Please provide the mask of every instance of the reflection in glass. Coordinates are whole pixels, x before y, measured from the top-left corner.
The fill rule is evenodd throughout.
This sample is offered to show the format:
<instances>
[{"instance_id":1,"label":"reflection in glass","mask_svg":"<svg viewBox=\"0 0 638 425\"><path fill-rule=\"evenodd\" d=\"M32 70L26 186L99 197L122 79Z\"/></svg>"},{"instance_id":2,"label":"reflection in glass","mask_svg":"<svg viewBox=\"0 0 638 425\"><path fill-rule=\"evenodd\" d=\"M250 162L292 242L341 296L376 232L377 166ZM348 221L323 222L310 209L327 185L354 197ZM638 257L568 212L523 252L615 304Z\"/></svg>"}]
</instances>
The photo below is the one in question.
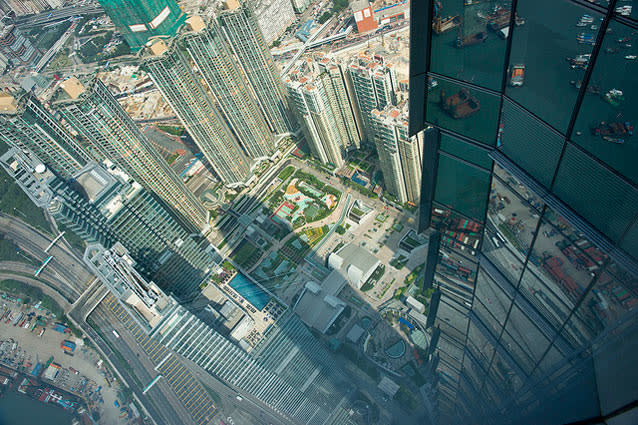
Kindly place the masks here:
<instances>
[{"instance_id":1,"label":"reflection in glass","mask_svg":"<svg viewBox=\"0 0 638 425\"><path fill-rule=\"evenodd\" d=\"M578 346L585 346L607 328L621 320L627 314L638 307L638 276L634 276L613 262L605 271L601 273L596 283L570 321L570 325L565 332Z\"/></svg>"},{"instance_id":2,"label":"reflection in glass","mask_svg":"<svg viewBox=\"0 0 638 425\"><path fill-rule=\"evenodd\" d=\"M601 15L567 0L519 0L517 4L517 14L525 19L525 24L514 29L510 59L510 73L517 64L525 66L523 85L512 85L511 77L505 94L563 133L566 131L578 93L576 86L583 78L600 24Z\"/></svg>"},{"instance_id":3,"label":"reflection in glass","mask_svg":"<svg viewBox=\"0 0 638 425\"><path fill-rule=\"evenodd\" d=\"M434 200L440 203L450 207L464 214L482 221L485 211L485 202L487 195L489 184L489 174L488 172L450 157L445 154L439 155L438 169L438 173Z\"/></svg>"},{"instance_id":4,"label":"reflection in glass","mask_svg":"<svg viewBox=\"0 0 638 425\"><path fill-rule=\"evenodd\" d=\"M432 227L441 233L441 246L459 250L467 255L475 256L480 241L480 237L483 227L480 223L466 218L450 210L437 205L433 207L432 214Z\"/></svg>"},{"instance_id":5,"label":"reflection in glass","mask_svg":"<svg viewBox=\"0 0 638 425\"><path fill-rule=\"evenodd\" d=\"M499 104L499 97L476 89L469 89L458 84L447 81L439 80L437 86L430 90L427 97L426 121L466 136L491 146L495 146Z\"/></svg>"},{"instance_id":6,"label":"reflection in glass","mask_svg":"<svg viewBox=\"0 0 638 425\"><path fill-rule=\"evenodd\" d=\"M638 47L632 40L635 36L635 30L615 21L611 21L609 27L611 31L605 38L591 77L588 93L585 97L581 106L572 137L574 141L595 156L623 174L635 183L638 183L638 167L628 158L638 158L638 147L637 136L632 134L638 118L638 85L635 80L638 73Z\"/></svg>"},{"instance_id":7,"label":"reflection in glass","mask_svg":"<svg viewBox=\"0 0 638 425\"><path fill-rule=\"evenodd\" d=\"M546 187L550 186L557 166L564 142L564 137L557 133L546 125L510 101L505 99L503 103L502 115L499 130L499 147L505 154L539 182Z\"/></svg>"},{"instance_id":8,"label":"reflection in glass","mask_svg":"<svg viewBox=\"0 0 638 425\"><path fill-rule=\"evenodd\" d=\"M431 49L431 71L496 90L501 86L506 44L505 39L509 30L511 2L505 1L501 7L493 8L493 2L483 2L463 0L449 0L445 2L436 2L432 27L433 31Z\"/></svg>"},{"instance_id":9,"label":"reflection in glass","mask_svg":"<svg viewBox=\"0 0 638 425\"><path fill-rule=\"evenodd\" d=\"M517 194L511 190L510 186L503 183L498 177L493 177L487 217L486 236L483 241L482 252L501 270L514 286L518 282L524 262L532 242L540 216L539 212ZM524 191L528 198L534 200L536 206L542 207L542 202L526 191Z\"/></svg>"}]
</instances>

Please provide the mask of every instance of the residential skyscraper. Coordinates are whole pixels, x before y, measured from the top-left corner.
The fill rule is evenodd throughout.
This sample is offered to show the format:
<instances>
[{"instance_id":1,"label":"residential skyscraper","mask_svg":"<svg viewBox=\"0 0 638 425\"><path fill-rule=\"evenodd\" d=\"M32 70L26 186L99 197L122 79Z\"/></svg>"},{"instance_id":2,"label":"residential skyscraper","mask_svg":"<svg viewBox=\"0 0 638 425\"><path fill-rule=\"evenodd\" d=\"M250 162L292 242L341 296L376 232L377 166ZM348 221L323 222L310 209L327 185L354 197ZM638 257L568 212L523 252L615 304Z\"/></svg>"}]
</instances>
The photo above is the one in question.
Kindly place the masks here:
<instances>
[{"instance_id":1,"label":"residential skyscraper","mask_svg":"<svg viewBox=\"0 0 638 425\"><path fill-rule=\"evenodd\" d=\"M372 110L372 123L375 129L375 143L380 165L383 175L386 190L392 194L401 204L409 202L417 206L420 196L422 163L421 159L422 147L422 134L418 134L412 137L408 137L408 122L407 111L402 111L396 107L388 106L382 111Z\"/></svg>"},{"instance_id":2,"label":"residential skyscraper","mask_svg":"<svg viewBox=\"0 0 638 425\"><path fill-rule=\"evenodd\" d=\"M347 151L359 149L362 137L361 119L353 90L342 65L339 61L324 58L318 61L321 72L319 77L323 83L329 103L335 117L337 126L342 137L342 142L344 147Z\"/></svg>"},{"instance_id":3,"label":"residential skyscraper","mask_svg":"<svg viewBox=\"0 0 638 425\"><path fill-rule=\"evenodd\" d=\"M288 78L285 83L296 112L300 121L310 148L314 156L322 162L340 168L344 163L345 148L337 127L337 120L330 106L326 91L321 80L312 81L306 76L302 75L296 77Z\"/></svg>"},{"instance_id":4,"label":"residential skyscraper","mask_svg":"<svg viewBox=\"0 0 638 425\"><path fill-rule=\"evenodd\" d=\"M636 31L636 17L618 2L584 3L567 0L519 1L498 9L452 1L436 5L432 1L411 2L410 134L425 129L421 206L421 227L431 232L424 286L436 285L428 322L433 324L432 357L433 411L439 424L507 424L628 423L635 422L638 370L633 360L638 337L638 181L633 130L638 94L635 45L628 42ZM441 17L459 16L460 29L446 32L441 25ZM485 31L486 21L490 31L501 32L501 38Z\"/></svg>"},{"instance_id":5,"label":"residential skyscraper","mask_svg":"<svg viewBox=\"0 0 638 425\"><path fill-rule=\"evenodd\" d=\"M374 143L374 128L371 117L374 109L382 110L389 105L396 105L396 92L398 88L396 77L396 73L392 64L378 62L366 56L360 56L353 61L348 68L348 73L351 79L356 98L362 118L365 138L369 144Z\"/></svg>"},{"instance_id":6,"label":"residential skyscraper","mask_svg":"<svg viewBox=\"0 0 638 425\"><path fill-rule=\"evenodd\" d=\"M81 169L91 160L91 156L80 146L78 142L43 106L38 100L31 96L24 96L17 98L7 93L0 93L0 139L12 146L22 149L29 149L34 153L49 167L61 176L68 178Z\"/></svg>"},{"instance_id":7,"label":"residential skyscraper","mask_svg":"<svg viewBox=\"0 0 638 425\"><path fill-rule=\"evenodd\" d=\"M208 88L237 138L249 156L254 159L261 159L271 157L276 150L274 138L258 108L256 101L251 95L240 71L232 60L229 48L218 25L213 22L207 27L201 17L197 16L188 17L187 24L188 31L180 37L180 41L192 60L198 67L206 82Z\"/></svg>"},{"instance_id":8,"label":"residential skyscraper","mask_svg":"<svg viewBox=\"0 0 638 425\"><path fill-rule=\"evenodd\" d=\"M296 124L291 114L280 74L277 70L267 44L258 26L253 10L244 2L240 5L236 0L228 0L226 4L227 10L221 13L218 19L226 37L253 90L268 124L275 134L285 134L296 130Z\"/></svg>"},{"instance_id":9,"label":"residential skyscraper","mask_svg":"<svg viewBox=\"0 0 638 425\"><path fill-rule=\"evenodd\" d=\"M177 31L184 23L186 16L182 11L175 0L99 0L99 2L120 33L122 34L132 51L136 52L146 45L148 40L159 37L170 37L176 35Z\"/></svg>"},{"instance_id":10,"label":"residential skyscraper","mask_svg":"<svg viewBox=\"0 0 638 425\"><path fill-rule=\"evenodd\" d=\"M162 41L157 41L149 47L149 53L144 60L142 65L191 136L208 162L225 185L235 186L244 184L250 178L251 161L242 150L228 125L223 119L210 97L194 73L187 53L179 44L173 41L170 48Z\"/></svg>"},{"instance_id":11,"label":"residential skyscraper","mask_svg":"<svg viewBox=\"0 0 638 425\"><path fill-rule=\"evenodd\" d=\"M109 247L118 241L127 248L138 265L138 270L145 276L154 280L164 289L184 298L191 296L199 290L199 286L212 267L221 260L211 245L200 235L194 234L171 214L154 195L144 189L127 175L107 162L106 168L92 162L88 164L70 178L61 177L51 172L43 165L38 165L39 158L27 150L23 151L14 148L3 155L1 163L18 182L20 186L38 206L48 210L52 217L74 231L88 243L96 242Z\"/></svg>"},{"instance_id":12,"label":"residential skyscraper","mask_svg":"<svg viewBox=\"0 0 638 425\"><path fill-rule=\"evenodd\" d=\"M196 228L202 228L207 222L207 211L174 171L155 149L147 138L122 108L103 83L94 76L83 84L75 78L71 78L62 83L56 98L52 102L53 108L83 137L88 149L96 161L110 160L150 191L157 195Z\"/></svg>"}]
</instances>

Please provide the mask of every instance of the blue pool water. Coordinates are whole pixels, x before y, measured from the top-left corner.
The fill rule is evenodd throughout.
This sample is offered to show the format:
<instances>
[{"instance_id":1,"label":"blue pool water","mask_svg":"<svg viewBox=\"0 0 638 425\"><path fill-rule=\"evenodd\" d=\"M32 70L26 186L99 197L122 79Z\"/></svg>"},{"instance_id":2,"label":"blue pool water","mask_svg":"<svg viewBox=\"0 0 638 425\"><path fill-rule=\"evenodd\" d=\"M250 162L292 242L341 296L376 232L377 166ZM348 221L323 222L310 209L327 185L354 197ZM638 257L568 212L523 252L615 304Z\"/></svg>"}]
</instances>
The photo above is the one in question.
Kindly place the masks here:
<instances>
[{"instance_id":1,"label":"blue pool water","mask_svg":"<svg viewBox=\"0 0 638 425\"><path fill-rule=\"evenodd\" d=\"M360 185L365 187L367 186L367 182L359 177L359 176L358 172L355 172L351 178L352 181Z\"/></svg>"},{"instance_id":2,"label":"blue pool water","mask_svg":"<svg viewBox=\"0 0 638 425\"><path fill-rule=\"evenodd\" d=\"M240 272L230 280L229 285L256 308L261 311L268 303L270 299L270 296Z\"/></svg>"}]
</instances>

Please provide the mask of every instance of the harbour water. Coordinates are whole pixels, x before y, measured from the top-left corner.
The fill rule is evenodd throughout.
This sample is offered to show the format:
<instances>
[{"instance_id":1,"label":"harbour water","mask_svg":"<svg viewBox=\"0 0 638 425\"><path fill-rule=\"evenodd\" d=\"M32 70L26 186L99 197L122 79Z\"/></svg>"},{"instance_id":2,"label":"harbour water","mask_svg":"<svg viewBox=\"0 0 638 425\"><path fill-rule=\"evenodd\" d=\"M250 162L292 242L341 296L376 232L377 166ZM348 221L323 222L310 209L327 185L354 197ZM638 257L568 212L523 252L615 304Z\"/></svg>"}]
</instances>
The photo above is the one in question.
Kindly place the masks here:
<instances>
[{"instance_id":1,"label":"harbour water","mask_svg":"<svg viewBox=\"0 0 638 425\"><path fill-rule=\"evenodd\" d=\"M12 389L7 389L0 398L0 425L22 425L29 424L38 425L42 424L51 425L67 425L71 424L73 418L72 413L66 411L60 407L40 402L18 392Z\"/></svg>"}]
</instances>

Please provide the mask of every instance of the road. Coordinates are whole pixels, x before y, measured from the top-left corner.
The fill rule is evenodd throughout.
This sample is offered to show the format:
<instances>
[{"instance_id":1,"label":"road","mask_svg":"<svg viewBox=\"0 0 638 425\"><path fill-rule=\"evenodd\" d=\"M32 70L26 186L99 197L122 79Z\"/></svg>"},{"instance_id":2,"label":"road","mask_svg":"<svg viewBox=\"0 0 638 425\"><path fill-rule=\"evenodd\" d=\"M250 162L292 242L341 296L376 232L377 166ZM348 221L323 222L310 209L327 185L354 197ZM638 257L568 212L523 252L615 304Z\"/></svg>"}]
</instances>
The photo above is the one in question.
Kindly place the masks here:
<instances>
[{"instance_id":1,"label":"road","mask_svg":"<svg viewBox=\"0 0 638 425\"><path fill-rule=\"evenodd\" d=\"M101 7L92 5L87 5L83 6L70 6L57 9L47 12L17 18L15 21L16 25L20 28L28 28L66 19L72 16L76 16L103 13L105 12Z\"/></svg>"},{"instance_id":2,"label":"road","mask_svg":"<svg viewBox=\"0 0 638 425\"><path fill-rule=\"evenodd\" d=\"M45 280L50 280L68 300L76 300L86 288L93 277L86 269L80 257L66 244L58 242L47 253L43 252L54 238L28 225L19 219L5 214L0 214L0 235L16 244L22 252L40 262L50 255L54 257L40 275ZM30 270L24 269L20 271L27 273L35 273L35 266Z\"/></svg>"},{"instance_id":3,"label":"road","mask_svg":"<svg viewBox=\"0 0 638 425\"><path fill-rule=\"evenodd\" d=\"M130 373L131 369L139 381L133 379L127 380L135 393L142 399L152 400L153 407L156 412L152 417L161 419L157 422L173 425L195 425L189 414L177 399L174 392L170 388L165 380L160 379L147 393L143 395L143 388L139 387L138 381L144 386L151 382L158 374L144 353L132 337L116 319L109 312L103 305L99 305L90 315L109 345L115 348L126 361L128 366L119 365L118 369L122 372ZM112 332L115 328L121 337L117 339ZM121 357L117 356L111 359L116 362Z\"/></svg>"}]
</instances>

